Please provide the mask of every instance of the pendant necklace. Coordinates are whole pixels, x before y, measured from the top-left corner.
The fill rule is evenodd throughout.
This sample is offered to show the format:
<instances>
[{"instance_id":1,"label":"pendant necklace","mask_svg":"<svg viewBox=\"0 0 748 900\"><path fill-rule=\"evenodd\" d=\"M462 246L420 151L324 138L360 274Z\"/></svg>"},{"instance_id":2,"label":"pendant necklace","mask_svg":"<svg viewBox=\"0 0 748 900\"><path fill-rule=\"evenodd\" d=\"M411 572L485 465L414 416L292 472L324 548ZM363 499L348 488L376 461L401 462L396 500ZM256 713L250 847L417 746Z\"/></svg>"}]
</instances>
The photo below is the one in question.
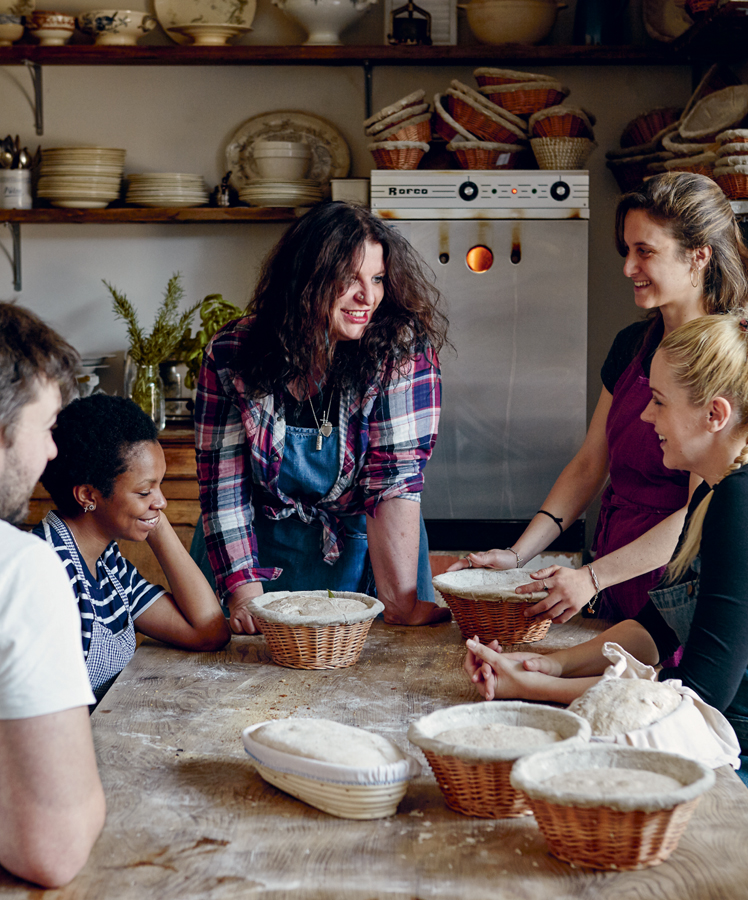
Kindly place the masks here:
<instances>
[{"instance_id":1,"label":"pendant necklace","mask_svg":"<svg viewBox=\"0 0 748 900\"><path fill-rule=\"evenodd\" d=\"M331 435L333 427L329 419L333 397L335 393L333 388L329 402L327 412L321 411L322 418L321 423L318 419L310 396L309 400L318 434L316 441L316 450L319 451L322 449L323 439Z\"/></svg>"}]
</instances>

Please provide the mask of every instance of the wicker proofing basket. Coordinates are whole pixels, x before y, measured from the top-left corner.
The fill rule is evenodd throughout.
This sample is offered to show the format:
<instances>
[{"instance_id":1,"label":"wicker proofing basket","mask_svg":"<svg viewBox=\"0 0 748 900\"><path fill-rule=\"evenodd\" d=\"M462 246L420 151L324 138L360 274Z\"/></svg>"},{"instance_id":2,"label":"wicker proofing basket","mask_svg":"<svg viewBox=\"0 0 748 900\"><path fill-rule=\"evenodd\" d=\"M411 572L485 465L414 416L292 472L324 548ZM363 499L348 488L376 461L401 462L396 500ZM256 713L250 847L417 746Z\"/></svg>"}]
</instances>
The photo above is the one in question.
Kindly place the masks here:
<instances>
[{"instance_id":1,"label":"wicker proofing basket","mask_svg":"<svg viewBox=\"0 0 748 900\"><path fill-rule=\"evenodd\" d=\"M434 96L434 108L433 127L434 131L448 143L455 139L458 136L467 141L475 141L476 137L453 118L446 108L446 101L441 93Z\"/></svg>"},{"instance_id":2,"label":"wicker proofing basket","mask_svg":"<svg viewBox=\"0 0 748 900\"><path fill-rule=\"evenodd\" d=\"M677 122L682 114L683 110L679 108L658 108L636 117L625 126L620 139L620 146L624 148L646 145L666 128Z\"/></svg>"},{"instance_id":3,"label":"wicker proofing basket","mask_svg":"<svg viewBox=\"0 0 748 900\"><path fill-rule=\"evenodd\" d=\"M515 761L527 752L520 749L480 749L442 743L437 737L440 732L463 725L476 725L500 722L509 725L521 725L557 731L564 739L555 746L568 746L572 741L576 744L589 739L590 731L588 722L565 710L517 701L497 701L489 704L467 704L440 710L413 723L408 732L408 739L422 750L433 772L446 803L453 810L464 815L485 818L512 818L531 814L528 798L510 784L510 774Z\"/></svg>"},{"instance_id":4,"label":"wicker proofing basket","mask_svg":"<svg viewBox=\"0 0 748 900\"><path fill-rule=\"evenodd\" d=\"M480 87L495 85L522 83L537 81L540 82L556 80L551 76L517 71L516 70L482 67L474 70L473 74Z\"/></svg>"},{"instance_id":5,"label":"wicker proofing basket","mask_svg":"<svg viewBox=\"0 0 748 900\"><path fill-rule=\"evenodd\" d=\"M748 129L729 129L722 132L716 136L715 141L721 145L729 144L748 143Z\"/></svg>"},{"instance_id":6,"label":"wicker proofing basket","mask_svg":"<svg viewBox=\"0 0 748 900\"><path fill-rule=\"evenodd\" d=\"M483 644L495 640L503 644L541 641L547 634L550 627L550 620L536 622L523 616L527 606L547 597L547 591L538 591L530 594L518 595L514 593L514 587L507 589L500 587L502 577L519 574L522 579L516 583L531 583L530 570L511 570L504 572L488 569L463 569L456 572L445 573L433 579L434 588L439 591L452 612L463 637L467 639L477 635ZM477 584L478 579L483 579L482 584ZM502 599L509 596L513 599Z\"/></svg>"},{"instance_id":7,"label":"wicker proofing basket","mask_svg":"<svg viewBox=\"0 0 748 900\"><path fill-rule=\"evenodd\" d=\"M511 169L516 167L516 162L524 147L518 144L508 144L484 142L450 142L446 148L449 152L453 153L459 168L477 170L504 169Z\"/></svg>"},{"instance_id":8,"label":"wicker proofing basket","mask_svg":"<svg viewBox=\"0 0 748 900\"><path fill-rule=\"evenodd\" d=\"M731 172L727 174L715 174L715 180L727 197L732 200L742 200L748 198L748 174L744 174L735 172Z\"/></svg>"},{"instance_id":9,"label":"wicker proofing basket","mask_svg":"<svg viewBox=\"0 0 748 900\"><path fill-rule=\"evenodd\" d=\"M250 605L250 612L260 623L271 657L275 663L286 667L306 669L324 669L348 667L355 664L359 658L373 620L384 607L380 601L363 594L339 591L334 595L341 598L361 600L367 607L366 611L349 617L353 622L329 622L330 616L317 619L308 619L309 624L298 624L280 620L288 616L280 616L263 608L272 601L289 596L289 592L276 592L264 594L254 599ZM328 596L326 591L295 592L324 598Z\"/></svg>"},{"instance_id":10,"label":"wicker proofing basket","mask_svg":"<svg viewBox=\"0 0 748 900\"><path fill-rule=\"evenodd\" d=\"M431 138L431 113L427 112L421 115L408 119L376 135L378 142L406 141L429 142Z\"/></svg>"},{"instance_id":11,"label":"wicker proofing basket","mask_svg":"<svg viewBox=\"0 0 748 900\"><path fill-rule=\"evenodd\" d=\"M535 81L499 86L488 86L480 89L481 93L487 96L492 102L518 116L529 116L545 108L560 105L568 94L570 90L558 82L539 82Z\"/></svg>"},{"instance_id":12,"label":"wicker proofing basket","mask_svg":"<svg viewBox=\"0 0 748 900\"><path fill-rule=\"evenodd\" d=\"M639 188L647 175L651 174L649 166L662 163L673 158L673 154L668 152L648 154L621 159L608 158L606 165L614 176L622 193Z\"/></svg>"},{"instance_id":13,"label":"wicker proofing basket","mask_svg":"<svg viewBox=\"0 0 748 900\"><path fill-rule=\"evenodd\" d=\"M453 118L466 130L479 139L490 142L507 143L514 142L525 137L525 133L521 129L465 94L451 88L446 92L449 98L447 102L449 110Z\"/></svg>"},{"instance_id":14,"label":"wicker proofing basket","mask_svg":"<svg viewBox=\"0 0 748 900\"><path fill-rule=\"evenodd\" d=\"M594 138L592 123L584 110L559 105L541 110L530 117L529 128L532 137L584 137L590 139Z\"/></svg>"},{"instance_id":15,"label":"wicker proofing basket","mask_svg":"<svg viewBox=\"0 0 748 900\"><path fill-rule=\"evenodd\" d=\"M417 168L420 161L428 150L429 146L426 142L404 141L395 141L391 142L380 142L369 144L367 148L373 155L377 169L394 170L413 170Z\"/></svg>"},{"instance_id":16,"label":"wicker proofing basket","mask_svg":"<svg viewBox=\"0 0 748 900\"><path fill-rule=\"evenodd\" d=\"M597 145L594 141L584 138L554 137L552 138L533 138L530 143L540 169L547 170L576 170L583 169L589 157Z\"/></svg>"},{"instance_id":17,"label":"wicker proofing basket","mask_svg":"<svg viewBox=\"0 0 748 900\"><path fill-rule=\"evenodd\" d=\"M667 859L675 849L702 793L714 784L714 772L702 763L674 754L661 751L598 745L574 749L545 750L524 757L513 767L511 785L527 794L539 826L548 844L551 854L566 862L598 869L632 870L657 865ZM680 781L683 786L667 793L633 796L629 794L612 795L604 800L571 796L568 792L542 786L552 775L598 768L627 768L658 772Z\"/></svg>"}]
</instances>

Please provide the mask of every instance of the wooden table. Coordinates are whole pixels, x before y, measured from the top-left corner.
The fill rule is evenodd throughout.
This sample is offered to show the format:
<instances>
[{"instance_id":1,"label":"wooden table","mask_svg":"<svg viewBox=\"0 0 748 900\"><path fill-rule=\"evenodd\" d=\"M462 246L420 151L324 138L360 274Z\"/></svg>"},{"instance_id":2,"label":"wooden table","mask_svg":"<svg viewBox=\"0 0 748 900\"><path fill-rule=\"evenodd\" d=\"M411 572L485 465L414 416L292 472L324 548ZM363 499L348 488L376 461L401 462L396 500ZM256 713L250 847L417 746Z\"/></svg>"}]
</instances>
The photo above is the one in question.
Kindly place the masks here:
<instances>
[{"instance_id":1,"label":"wooden table","mask_svg":"<svg viewBox=\"0 0 748 900\"><path fill-rule=\"evenodd\" d=\"M428 768L414 781L394 818L359 822L328 816L276 790L259 777L243 751L240 732L247 725L270 718L317 715L376 730L424 760L405 738L409 722L440 707L473 700L477 696L460 671L464 647L455 624L413 629L387 627L375 621L359 664L349 669L317 671L283 669L270 663L263 637L235 637L224 653L189 654L146 640L92 717L100 770L108 802L107 824L85 868L69 887L43 895L55 900L106 900L120 898L233 900L282 898L366 900L370 898L446 898L527 900L743 900L748 894L748 793L730 768L719 770L716 787L704 796L672 859L657 868L628 873L602 873L573 868L550 857L534 819L483 820L464 817L448 809ZM580 619L568 626L553 626L545 648L575 643L601 626ZM6 875L0 878L0 898L37 898L43 894Z\"/></svg>"}]
</instances>

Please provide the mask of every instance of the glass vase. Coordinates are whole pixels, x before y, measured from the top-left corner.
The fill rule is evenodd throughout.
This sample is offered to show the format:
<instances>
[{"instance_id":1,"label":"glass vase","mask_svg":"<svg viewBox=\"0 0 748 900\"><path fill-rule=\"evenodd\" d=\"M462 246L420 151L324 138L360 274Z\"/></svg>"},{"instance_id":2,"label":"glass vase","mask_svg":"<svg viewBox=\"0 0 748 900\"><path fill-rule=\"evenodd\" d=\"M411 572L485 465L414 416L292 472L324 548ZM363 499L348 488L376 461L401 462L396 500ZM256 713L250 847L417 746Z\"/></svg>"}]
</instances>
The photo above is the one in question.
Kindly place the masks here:
<instances>
[{"instance_id":1,"label":"glass vase","mask_svg":"<svg viewBox=\"0 0 748 900\"><path fill-rule=\"evenodd\" d=\"M165 415L165 408L164 385L157 365L138 365L132 383L130 397L154 422L159 431L163 430L166 422Z\"/></svg>"}]
</instances>

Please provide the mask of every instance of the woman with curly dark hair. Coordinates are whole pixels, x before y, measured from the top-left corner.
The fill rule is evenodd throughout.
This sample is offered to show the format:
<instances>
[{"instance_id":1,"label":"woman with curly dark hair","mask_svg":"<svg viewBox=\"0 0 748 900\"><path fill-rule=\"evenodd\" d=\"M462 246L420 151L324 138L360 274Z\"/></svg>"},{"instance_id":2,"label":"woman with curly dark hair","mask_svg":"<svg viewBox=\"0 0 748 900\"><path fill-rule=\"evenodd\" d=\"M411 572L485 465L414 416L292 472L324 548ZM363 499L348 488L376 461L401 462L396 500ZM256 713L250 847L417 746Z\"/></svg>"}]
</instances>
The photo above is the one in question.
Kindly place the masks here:
<instances>
[{"instance_id":1,"label":"woman with curly dark hair","mask_svg":"<svg viewBox=\"0 0 748 900\"><path fill-rule=\"evenodd\" d=\"M420 625L446 620L449 612L422 600L430 588L427 548L419 504L425 466L435 443L440 407L440 374L437 355L444 343L447 321L437 308L439 295L407 241L395 230L363 209L342 202L317 206L289 229L265 262L246 316L225 326L207 347L200 376L196 407L197 467L207 552L221 598L228 605L233 631L252 634L256 627L245 606L270 581L273 590L330 589L371 592L375 583L388 623Z\"/></svg>"},{"instance_id":2,"label":"woman with curly dark hair","mask_svg":"<svg viewBox=\"0 0 748 900\"><path fill-rule=\"evenodd\" d=\"M99 394L73 401L58 414L54 435L58 455L48 463L41 480L57 507L33 531L55 549L64 565L80 609L83 650L94 695L99 700L134 653L136 631L181 648L191 650L216 650L226 645L231 633L211 588L183 546L164 513L166 502L160 487L165 471L164 455L152 420L131 400ZM119 553L118 540L146 541L170 582L171 592L150 583Z\"/></svg>"}]
</instances>

